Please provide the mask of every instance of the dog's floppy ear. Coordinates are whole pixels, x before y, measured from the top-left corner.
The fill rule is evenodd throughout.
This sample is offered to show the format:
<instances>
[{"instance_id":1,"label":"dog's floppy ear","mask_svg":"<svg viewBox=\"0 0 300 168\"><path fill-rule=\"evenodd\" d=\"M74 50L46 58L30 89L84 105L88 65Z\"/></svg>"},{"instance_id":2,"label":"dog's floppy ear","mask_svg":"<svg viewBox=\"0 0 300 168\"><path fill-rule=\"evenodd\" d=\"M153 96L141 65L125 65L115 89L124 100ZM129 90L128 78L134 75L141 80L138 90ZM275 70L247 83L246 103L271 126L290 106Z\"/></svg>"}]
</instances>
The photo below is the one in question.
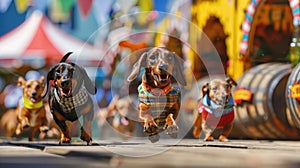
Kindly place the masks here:
<instances>
[{"instance_id":1,"label":"dog's floppy ear","mask_svg":"<svg viewBox=\"0 0 300 168\"><path fill-rule=\"evenodd\" d=\"M81 78L82 76L84 83L84 85L86 89L90 94L95 95L97 91L97 89L89 77L86 71L83 67L77 65L76 67L79 71L80 75Z\"/></svg>"},{"instance_id":2,"label":"dog's floppy ear","mask_svg":"<svg viewBox=\"0 0 300 168\"><path fill-rule=\"evenodd\" d=\"M21 87L25 82L25 79L23 77L19 77L18 79L17 86Z\"/></svg>"},{"instance_id":3,"label":"dog's floppy ear","mask_svg":"<svg viewBox=\"0 0 300 168\"><path fill-rule=\"evenodd\" d=\"M42 96L43 99L46 95L47 95L49 86L49 82L52 80L54 80L54 75L56 68L57 70L58 65L57 65L53 67L52 67L48 73L47 75L46 84L43 92L41 96Z\"/></svg>"},{"instance_id":4,"label":"dog's floppy ear","mask_svg":"<svg viewBox=\"0 0 300 168\"><path fill-rule=\"evenodd\" d=\"M182 67L183 67L183 60L181 60L181 58L173 52L174 57L175 61L174 70L173 74L175 78L182 86L186 86L186 81L183 73L184 71Z\"/></svg>"},{"instance_id":5,"label":"dog's floppy ear","mask_svg":"<svg viewBox=\"0 0 300 168\"><path fill-rule=\"evenodd\" d=\"M232 86L237 86L237 84L235 80L234 80L230 77L226 77L226 79L225 79L227 83L231 85Z\"/></svg>"},{"instance_id":6,"label":"dog's floppy ear","mask_svg":"<svg viewBox=\"0 0 300 168\"><path fill-rule=\"evenodd\" d=\"M208 92L209 94L209 83L208 82L202 85L202 97L204 97Z\"/></svg>"},{"instance_id":7,"label":"dog's floppy ear","mask_svg":"<svg viewBox=\"0 0 300 168\"><path fill-rule=\"evenodd\" d=\"M146 67L146 61L148 54L148 52L144 52L136 63L134 64L131 72L127 79L130 83L131 82L138 77L141 67Z\"/></svg>"},{"instance_id":8,"label":"dog's floppy ear","mask_svg":"<svg viewBox=\"0 0 300 168\"><path fill-rule=\"evenodd\" d=\"M42 75L39 80L39 82L43 84L45 79L44 75L43 77Z\"/></svg>"}]
</instances>

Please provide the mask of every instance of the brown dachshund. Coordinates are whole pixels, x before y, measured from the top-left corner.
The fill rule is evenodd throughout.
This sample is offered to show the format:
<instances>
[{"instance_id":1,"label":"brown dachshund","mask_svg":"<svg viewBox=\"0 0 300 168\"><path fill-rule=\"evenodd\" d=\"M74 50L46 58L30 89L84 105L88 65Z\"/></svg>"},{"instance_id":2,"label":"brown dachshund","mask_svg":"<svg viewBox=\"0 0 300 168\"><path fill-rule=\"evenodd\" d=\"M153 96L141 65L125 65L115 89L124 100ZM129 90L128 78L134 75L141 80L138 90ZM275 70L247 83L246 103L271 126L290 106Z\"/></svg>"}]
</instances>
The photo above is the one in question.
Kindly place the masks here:
<instances>
[{"instance_id":1,"label":"brown dachshund","mask_svg":"<svg viewBox=\"0 0 300 168\"><path fill-rule=\"evenodd\" d=\"M43 104L42 93L44 89L44 78L43 76L38 80L31 80L25 81L24 77L19 77L18 82L18 86L22 87L23 92L23 96L16 110L18 124L16 130L16 135L20 135L24 128L28 127L32 128L29 134L29 141L32 141L35 134L39 129L42 132L47 132L49 128L48 127L48 121L46 115L46 111Z\"/></svg>"},{"instance_id":2,"label":"brown dachshund","mask_svg":"<svg viewBox=\"0 0 300 168\"><path fill-rule=\"evenodd\" d=\"M61 135L59 143L71 143L70 130L69 126L65 123L68 121L75 122L83 114L83 127L81 127L81 134L80 138L84 141L89 145L92 139L91 137L92 135L92 122L94 114L93 102L89 94L96 94L96 88L88 76L84 68L71 62L65 62L71 53L71 51L64 56L58 64L51 68L47 75L47 86L51 83L50 87L49 98L49 104L51 112L56 123L60 127ZM46 87L44 92L43 97L45 97L48 91L48 87Z\"/></svg>"},{"instance_id":3,"label":"brown dachshund","mask_svg":"<svg viewBox=\"0 0 300 168\"><path fill-rule=\"evenodd\" d=\"M134 65L132 71L127 80L130 82L138 77L142 66L145 70L145 71L142 77L142 84L138 86L139 98L138 110L139 112L139 117L144 127L144 132L148 135L151 142L156 142L160 139L158 133L162 130L166 130L166 133L172 137L177 137L178 128L175 121L178 115L180 108L181 91L179 87L173 86L171 84L171 80L173 79L177 80L179 84L185 86L186 82L183 74L182 65L180 58L173 52L161 47L155 47L143 53L138 61Z\"/></svg>"},{"instance_id":4,"label":"brown dachshund","mask_svg":"<svg viewBox=\"0 0 300 168\"><path fill-rule=\"evenodd\" d=\"M232 78L228 78L224 80L219 79L215 79L209 82L210 83L205 83L202 87L202 99L199 104L196 119L194 125L194 129L193 134L195 138L200 138L200 128L202 125L202 130L205 134L204 141L213 141L214 139L212 135L215 128L219 128L222 129L221 134L218 139L223 142L228 140L228 135L230 134L233 125L232 122L234 118L234 113L233 109L234 103L233 98L231 92L232 87L238 85Z\"/></svg>"}]
</instances>

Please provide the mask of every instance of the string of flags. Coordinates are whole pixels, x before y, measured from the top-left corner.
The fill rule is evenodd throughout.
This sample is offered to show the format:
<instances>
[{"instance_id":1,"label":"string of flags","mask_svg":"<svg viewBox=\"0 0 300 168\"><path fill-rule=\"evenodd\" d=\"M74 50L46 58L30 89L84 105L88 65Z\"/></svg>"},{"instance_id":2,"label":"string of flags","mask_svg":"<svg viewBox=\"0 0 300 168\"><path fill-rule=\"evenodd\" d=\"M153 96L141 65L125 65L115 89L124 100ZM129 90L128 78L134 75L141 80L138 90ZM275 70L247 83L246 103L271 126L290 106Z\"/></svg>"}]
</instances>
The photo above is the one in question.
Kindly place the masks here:
<instances>
[{"instance_id":1,"label":"string of flags","mask_svg":"<svg viewBox=\"0 0 300 168\"><path fill-rule=\"evenodd\" d=\"M70 13L72 8L75 4L77 5L80 11L81 16L83 17L87 17L91 10L93 3L93 1L102 1L100 0L1 0L0 3L0 12L2 13L6 12L9 7L13 2L16 7L18 13L22 13L26 11L28 8L32 7L39 10L43 11L47 8L49 8L54 13L59 13L60 17L63 17L64 17ZM59 17L59 16L54 15L54 17Z\"/></svg>"}]
</instances>

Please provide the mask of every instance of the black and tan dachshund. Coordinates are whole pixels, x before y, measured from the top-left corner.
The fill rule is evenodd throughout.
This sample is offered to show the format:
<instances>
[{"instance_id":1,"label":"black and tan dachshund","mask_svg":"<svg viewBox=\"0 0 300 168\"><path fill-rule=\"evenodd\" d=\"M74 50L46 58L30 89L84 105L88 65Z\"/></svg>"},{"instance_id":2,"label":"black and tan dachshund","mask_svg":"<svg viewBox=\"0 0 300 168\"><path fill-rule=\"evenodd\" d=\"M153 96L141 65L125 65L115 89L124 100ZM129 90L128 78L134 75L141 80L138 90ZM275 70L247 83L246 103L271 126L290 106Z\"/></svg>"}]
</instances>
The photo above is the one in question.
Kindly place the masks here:
<instances>
[{"instance_id":1,"label":"black and tan dachshund","mask_svg":"<svg viewBox=\"0 0 300 168\"><path fill-rule=\"evenodd\" d=\"M158 133L163 130L166 130L166 133L172 137L177 137L178 127L175 121L178 116L180 108L181 96L181 92L180 88L176 86L172 86L171 81L173 78L180 84L184 86L187 85L183 73L183 65L179 57L175 53L170 51L165 48L161 47L154 47L143 53L137 62L135 63L131 72L127 79L130 83L131 82L136 79L139 75L141 68L144 67L145 71L142 77L142 83L138 86L139 101L138 108L139 114L139 118L144 127L144 132L148 135L151 142L156 142L160 139Z\"/></svg>"},{"instance_id":2,"label":"black and tan dachshund","mask_svg":"<svg viewBox=\"0 0 300 168\"><path fill-rule=\"evenodd\" d=\"M42 96L45 97L48 91L48 86L50 89L48 98L51 112L55 121L61 130L61 135L59 143L71 143L71 138L69 134L69 127L65 121L76 121L82 114L83 118L83 125L81 128L81 134L80 138L88 144L90 144L92 139L92 122L94 114L93 102L89 94L95 94L97 90L83 67L71 62L65 62L71 54L71 51L64 56L58 64L51 68L47 75L47 86Z\"/></svg>"}]
</instances>

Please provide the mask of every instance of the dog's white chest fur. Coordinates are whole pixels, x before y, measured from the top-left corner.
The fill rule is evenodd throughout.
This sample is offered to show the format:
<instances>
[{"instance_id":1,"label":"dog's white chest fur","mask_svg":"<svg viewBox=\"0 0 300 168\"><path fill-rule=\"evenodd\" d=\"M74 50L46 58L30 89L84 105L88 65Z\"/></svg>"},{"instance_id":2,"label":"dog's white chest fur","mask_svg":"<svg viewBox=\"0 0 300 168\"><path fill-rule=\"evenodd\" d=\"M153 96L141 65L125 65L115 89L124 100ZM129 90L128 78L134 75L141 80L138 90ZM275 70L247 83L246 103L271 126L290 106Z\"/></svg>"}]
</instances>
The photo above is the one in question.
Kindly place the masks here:
<instances>
[{"instance_id":1,"label":"dog's white chest fur","mask_svg":"<svg viewBox=\"0 0 300 168\"><path fill-rule=\"evenodd\" d=\"M30 115L31 115L30 120L29 122L31 127L33 127L37 125L38 115L39 117L38 112L38 110L33 110Z\"/></svg>"}]
</instances>

